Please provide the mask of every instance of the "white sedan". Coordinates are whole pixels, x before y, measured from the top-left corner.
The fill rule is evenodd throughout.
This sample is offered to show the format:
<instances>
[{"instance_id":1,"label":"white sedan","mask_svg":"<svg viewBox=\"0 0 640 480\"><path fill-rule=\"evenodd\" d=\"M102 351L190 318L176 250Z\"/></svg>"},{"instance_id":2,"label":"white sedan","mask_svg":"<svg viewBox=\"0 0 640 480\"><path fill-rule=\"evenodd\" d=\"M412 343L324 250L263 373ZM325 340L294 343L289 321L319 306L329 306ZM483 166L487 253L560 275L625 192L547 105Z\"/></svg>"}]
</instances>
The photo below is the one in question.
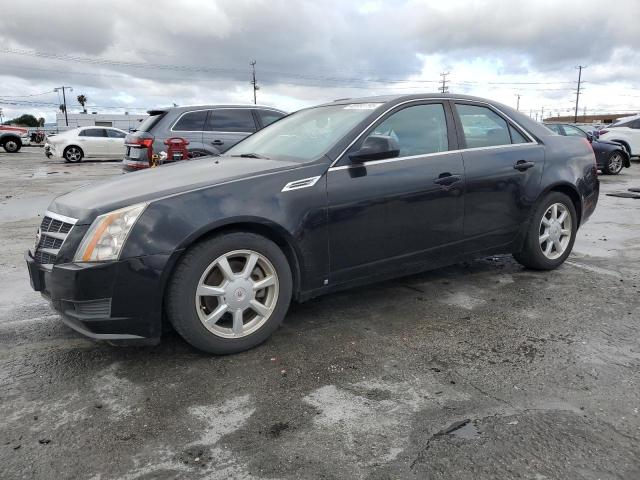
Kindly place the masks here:
<instances>
[{"instance_id":1,"label":"white sedan","mask_svg":"<svg viewBox=\"0 0 640 480\"><path fill-rule=\"evenodd\" d=\"M68 162L79 162L84 158L94 158L117 159L121 158L124 152L124 140L127 134L125 131L111 127L79 127L47 138L45 146L45 154L49 157L59 157L64 159Z\"/></svg>"}]
</instances>

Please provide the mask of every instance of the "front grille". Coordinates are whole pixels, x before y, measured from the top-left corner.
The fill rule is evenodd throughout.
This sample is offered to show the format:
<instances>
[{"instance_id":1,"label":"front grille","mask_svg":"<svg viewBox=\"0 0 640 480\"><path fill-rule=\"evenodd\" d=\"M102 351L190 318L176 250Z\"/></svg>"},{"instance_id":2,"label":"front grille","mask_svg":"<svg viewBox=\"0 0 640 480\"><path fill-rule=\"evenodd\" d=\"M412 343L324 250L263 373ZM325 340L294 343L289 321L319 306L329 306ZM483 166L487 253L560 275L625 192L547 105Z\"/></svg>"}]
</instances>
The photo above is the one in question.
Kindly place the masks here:
<instances>
[{"instance_id":1,"label":"front grille","mask_svg":"<svg viewBox=\"0 0 640 480\"><path fill-rule=\"evenodd\" d=\"M54 264L61 248L69 233L73 227L77 220L72 218L63 216L50 212L46 212L39 229L39 239L35 247L35 251L33 256L36 263L47 265Z\"/></svg>"}]
</instances>

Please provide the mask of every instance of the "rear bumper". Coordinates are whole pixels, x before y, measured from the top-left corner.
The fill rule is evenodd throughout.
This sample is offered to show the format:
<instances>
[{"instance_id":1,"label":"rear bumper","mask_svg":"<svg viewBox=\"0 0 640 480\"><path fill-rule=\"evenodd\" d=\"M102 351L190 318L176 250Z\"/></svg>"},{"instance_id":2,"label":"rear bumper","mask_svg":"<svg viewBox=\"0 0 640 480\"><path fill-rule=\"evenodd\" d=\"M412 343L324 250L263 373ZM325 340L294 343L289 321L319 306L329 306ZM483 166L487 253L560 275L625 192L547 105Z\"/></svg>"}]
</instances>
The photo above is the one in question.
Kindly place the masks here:
<instances>
[{"instance_id":1,"label":"rear bumper","mask_svg":"<svg viewBox=\"0 0 640 480\"><path fill-rule=\"evenodd\" d=\"M594 211L597 205L599 197L600 185L600 181L596 178L595 186L591 194L585 197L584 198L582 204L582 213L581 224L583 224L587 221Z\"/></svg>"},{"instance_id":2,"label":"rear bumper","mask_svg":"<svg viewBox=\"0 0 640 480\"><path fill-rule=\"evenodd\" d=\"M161 333L162 297L162 274L170 255L154 255L104 263L74 263L53 265L50 269L34 262L30 252L26 252L25 257L32 287L50 301L52 306L61 316L64 322L72 328L85 335L94 339L143 344L158 343Z\"/></svg>"}]
</instances>

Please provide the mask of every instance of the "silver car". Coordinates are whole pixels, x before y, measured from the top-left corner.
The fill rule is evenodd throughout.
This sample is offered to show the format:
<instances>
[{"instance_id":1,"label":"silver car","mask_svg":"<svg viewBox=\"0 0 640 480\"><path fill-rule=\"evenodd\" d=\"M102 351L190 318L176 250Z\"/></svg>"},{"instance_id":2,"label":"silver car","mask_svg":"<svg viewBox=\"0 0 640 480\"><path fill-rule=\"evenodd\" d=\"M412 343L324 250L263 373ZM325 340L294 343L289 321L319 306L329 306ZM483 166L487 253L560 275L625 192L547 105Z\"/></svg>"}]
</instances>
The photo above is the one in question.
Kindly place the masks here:
<instances>
[{"instance_id":1,"label":"silver car","mask_svg":"<svg viewBox=\"0 0 640 480\"><path fill-rule=\"evenodd\" d=\"M167 150L165 140L176 136L189 141L187 148L191 157L221 154L247 136L285 116L286 112L270 107L238 105L206 105L200 106L176 107L149 111L149 117L142 122L137 130L125 138L125 155L123 161L124 172L135 171L149 167L151 156Z\"/></svg>"}]
</instances>

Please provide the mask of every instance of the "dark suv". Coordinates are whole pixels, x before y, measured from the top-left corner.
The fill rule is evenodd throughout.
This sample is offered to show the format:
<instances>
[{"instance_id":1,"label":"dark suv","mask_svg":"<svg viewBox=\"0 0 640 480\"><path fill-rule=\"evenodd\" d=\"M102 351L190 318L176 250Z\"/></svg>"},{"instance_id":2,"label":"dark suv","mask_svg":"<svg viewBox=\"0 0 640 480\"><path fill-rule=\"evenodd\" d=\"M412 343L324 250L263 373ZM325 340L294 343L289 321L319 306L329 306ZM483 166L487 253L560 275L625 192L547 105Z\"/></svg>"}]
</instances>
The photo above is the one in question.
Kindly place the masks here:
<instances>
[{"instance_id":1,"label":"dark suv","mask_svg":"<svg viewBox=\"0 0 640 480\"><path fill-rule=\"evenodd\" d=\"M172 137L180 137L189 141L188 150L191 157L196 157L221 154L249 135L286 115L283 111L269 107L221 105L203 105L152 110L148 111L149 117L142 122L138 130L128 135L125 141L125 156L123 160L123 168L125 172L140 170L148 167L150 158L149 147L151 147L154 155L166 150L165 140Z\"/></svg>"}]
</instances>

